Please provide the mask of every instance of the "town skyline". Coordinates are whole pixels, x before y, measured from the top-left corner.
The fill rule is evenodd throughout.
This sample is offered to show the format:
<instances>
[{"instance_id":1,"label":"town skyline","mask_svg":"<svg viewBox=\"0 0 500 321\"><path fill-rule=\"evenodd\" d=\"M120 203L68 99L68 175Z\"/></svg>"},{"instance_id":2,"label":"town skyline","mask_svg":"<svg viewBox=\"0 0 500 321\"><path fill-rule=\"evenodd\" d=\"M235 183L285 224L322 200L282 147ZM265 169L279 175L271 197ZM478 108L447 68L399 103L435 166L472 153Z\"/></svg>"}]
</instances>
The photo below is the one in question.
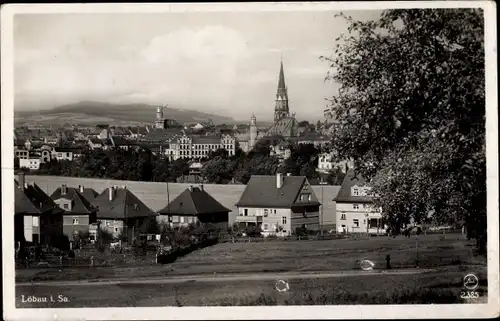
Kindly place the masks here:
<instances>
[{"instance_id":1,"label":"town skyline","mask_svg":"<svg viewBox=\"0 0 500 321\"><path fill-rule=\"evenodd\" d=\"M15 18L15 111L50 109L82 101L97 101L117 104L142 103L226 115L238 120L247 119L253 113L263 121L271 119L281 59L283 61L286 83L289 92L290 108L301 119L322 119L326 98L332 96L338 88L332 82L325 82L328 64L319 60L319 56L331 56L335 38L347 29L345 21L334 17L336 12L312 11L292 12L194 12L146 14L92 14L22 15ZM376 18L380 11L348 12L353 18L363 20ZM47 73L52 75L47 82ZM309 28L299 28L305 24Z\"/></svg>"}]
</instances>

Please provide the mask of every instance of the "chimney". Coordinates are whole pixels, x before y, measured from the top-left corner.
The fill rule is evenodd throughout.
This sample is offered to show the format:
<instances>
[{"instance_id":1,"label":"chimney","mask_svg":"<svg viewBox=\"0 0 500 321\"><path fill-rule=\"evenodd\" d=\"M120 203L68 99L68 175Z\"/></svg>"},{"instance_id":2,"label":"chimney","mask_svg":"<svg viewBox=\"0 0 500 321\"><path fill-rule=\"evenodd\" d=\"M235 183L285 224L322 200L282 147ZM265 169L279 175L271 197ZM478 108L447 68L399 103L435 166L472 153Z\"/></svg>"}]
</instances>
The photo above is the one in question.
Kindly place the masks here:
<instances>
[{"instance_id":1,"label":"chimney","mask_svg":"<svg viewBox=\"0 0 500 321\"><path fill-rule=\"evenodd\" d=\"M193 190L193 186L191 184L189 188L190 192L194 191Z\"/></svg>"},{"instance_id":2,"label":"chimney","mask_svg":"<svg viewBox=\"0 0 500 321\"><path fill-rule=\"evenodd\" d=\"M202 183L200 186L200 190L203 191L204 191L204 187Z\"/></svg>"},{"instance_id":3,"label":"chimney","mask_svg":"<svg viewBox=\"0 0 500 321\"><path fill-rule=\"evenodd\" d=\"M82 185L80 185L79 188L80 193L83 193L84 191L84 186Z\"/></svg>"},{"instance_id":4,"label":"chimney","mask_svg":"<svg viewBox=\"0 0 500 321\"><path fill-rule=\"evenodd\" d=\"M279 190L282 186L283 182L283 178L281 173L277 173L276 178L276 186Z\"/></svg>"},{"instance_id":5,"label":"chimney","mask_svg":"<svg viewBox=\"0 0 500 321\"><path fill-rule=\"evenodd\" d=\"M112 201L113 200L114 192L114 188L113 186L109 188L109 201Z\"/></svg>"},{"instance_id":6,"label":"chimney","mask_svg":"<svg viewBox=\"0 0 500 321\"><path fill-rule=\"evenodd\" d=\"M21 189L23 189L27 186L24 185L26 185L25 180L25 174L23 173L19 173L18 178L18 184Z\"/></svg>"},{"instance_id":7,"label":"chimney","mask_svg":"<svg viewBox=\"0 0 500 321\"><path fill-rule=\"evenodd\" d=\"M65 195L67 192L67 186L66 184L62 184L61 187L61 195Z\"/></svg>"}]
</instances>

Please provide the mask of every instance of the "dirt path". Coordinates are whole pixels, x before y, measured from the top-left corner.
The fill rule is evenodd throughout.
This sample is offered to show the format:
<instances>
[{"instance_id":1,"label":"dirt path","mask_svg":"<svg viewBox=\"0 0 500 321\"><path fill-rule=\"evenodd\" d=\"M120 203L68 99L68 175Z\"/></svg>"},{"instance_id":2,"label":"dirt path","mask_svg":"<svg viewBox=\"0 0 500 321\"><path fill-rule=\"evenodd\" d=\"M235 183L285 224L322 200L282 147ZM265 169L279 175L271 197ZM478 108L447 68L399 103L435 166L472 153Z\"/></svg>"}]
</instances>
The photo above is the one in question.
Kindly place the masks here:
<instances>
[{"instance_id":1,"label":"dirt path","mask_svg":"<svg viewBox=\"0 0 500 321\"><path fill-rule=\"evenodd\" d=\"M81 285L85 286L100 285L131 284L152 284L150 283L161 284L191 282L199 282L203 283L208 282L240 281L257 280L280 280L302 279L335 278L341 277L385 275L407 275L433 272L435 270L427 269L406 269L404 270L376 271L350 271L320 272L309 272L299 273L295 272L279 273L258 273L250 274L246 273L226 275L222 274L205 275L175 276L159 278L150 278L146 277L137 279L126 278L71 281L53 281L31 282L16 283L16 287L31 286L76 286Z\"/></svg>"}]
</instances>

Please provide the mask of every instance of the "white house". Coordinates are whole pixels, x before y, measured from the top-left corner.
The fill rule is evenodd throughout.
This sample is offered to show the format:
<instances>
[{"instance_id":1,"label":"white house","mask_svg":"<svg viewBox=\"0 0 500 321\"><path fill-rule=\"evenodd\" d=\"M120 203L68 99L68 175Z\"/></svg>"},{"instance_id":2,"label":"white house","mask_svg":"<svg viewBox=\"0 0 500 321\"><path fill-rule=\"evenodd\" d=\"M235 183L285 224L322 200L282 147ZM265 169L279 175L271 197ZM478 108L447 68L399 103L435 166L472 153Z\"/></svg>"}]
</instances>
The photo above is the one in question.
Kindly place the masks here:
<instances>
[{"instance_id":1,"label":"white house","mask_svg":"<svg viewBox=\"0 0 500 321\"><path fill-rule=\"evenodd\" d=\"M272 235L283 236L289 235L295 231L297 227L305 227L311 230L317 230L319 227L319 208L321 204L318 200L310 184L305 176L285 176L281 174L274 176L252 175L240 199L236 205L238 209L238 214L235 221L241 226L257 226L261 228L264 236Z\"/></svg>"},{"instance_id":2,"label":"white house","mask_svg":"<svg viewBox=\"0 0 500 321\"><path fill-rule=\"evenodd\" d=\"M332 153L322 153L318 155L318 164L317 171L323 173L327 173L332 170L338 167L343 173L347 172L349 168L353 168L353 162L351 161L345 161L337 162L333 161L334 157L333 157Z\"/></svg>"},{"instance_id":3,"label":"white house","mask_svg":"<svg viewBox=\"0 0 500 321\"><path fill-rule=\"evenodd\" d=\"M373 207L373 200L370 193L371 187L367 185L366 181L358 175L355 175L353 170L349 170L345 178L335 200L336 204L336 226L338 232L349 233L385 234L387 226L382 224L381 217L382 219L381 210Z\"/></svg>"},{"instance_id":4,"label":"white house","mask_svg":"<svg viewBox=\"0 0 500 321\"><path fill-rule=\"evenodd\" d=\"M31 170L38 170L40 167L41 161L40 157L36 157L30 156L29 158L25 159L21 158L20 160L19 158L19 164L20 168L27 168Z\"/></svg>"}]
</instances>

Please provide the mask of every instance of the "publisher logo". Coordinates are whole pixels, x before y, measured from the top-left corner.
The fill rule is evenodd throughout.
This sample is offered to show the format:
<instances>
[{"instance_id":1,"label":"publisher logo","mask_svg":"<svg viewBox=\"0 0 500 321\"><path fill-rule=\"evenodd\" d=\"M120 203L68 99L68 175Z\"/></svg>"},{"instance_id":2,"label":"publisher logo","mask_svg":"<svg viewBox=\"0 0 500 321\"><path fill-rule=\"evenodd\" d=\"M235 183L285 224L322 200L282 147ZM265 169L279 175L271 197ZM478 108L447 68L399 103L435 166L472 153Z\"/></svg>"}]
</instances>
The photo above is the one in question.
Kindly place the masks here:
<instances>
[{"instance_id":1,"label":"publisher logo","mask_svg":"<svg viewBox=\"0 0 500 321\"><path fill-rule=\"evenodd\" d=\"M465 288L469 290L473 290L477 288L479 285L479 281L477 277L473 274L469 274L465 276L463 282Z\"/></svg>"},{"instance_id":2,"label":"publisher logo","mask_svg":"<svg viewBox=\"0 0 500 321\"><path fill-rule=\"evenodd\" d=\"M283 292L287 292L289 289L289 285L286 281L282 280L278 280L275 285L276 290L281 293Z\"/></svg>"}]
</instances>

